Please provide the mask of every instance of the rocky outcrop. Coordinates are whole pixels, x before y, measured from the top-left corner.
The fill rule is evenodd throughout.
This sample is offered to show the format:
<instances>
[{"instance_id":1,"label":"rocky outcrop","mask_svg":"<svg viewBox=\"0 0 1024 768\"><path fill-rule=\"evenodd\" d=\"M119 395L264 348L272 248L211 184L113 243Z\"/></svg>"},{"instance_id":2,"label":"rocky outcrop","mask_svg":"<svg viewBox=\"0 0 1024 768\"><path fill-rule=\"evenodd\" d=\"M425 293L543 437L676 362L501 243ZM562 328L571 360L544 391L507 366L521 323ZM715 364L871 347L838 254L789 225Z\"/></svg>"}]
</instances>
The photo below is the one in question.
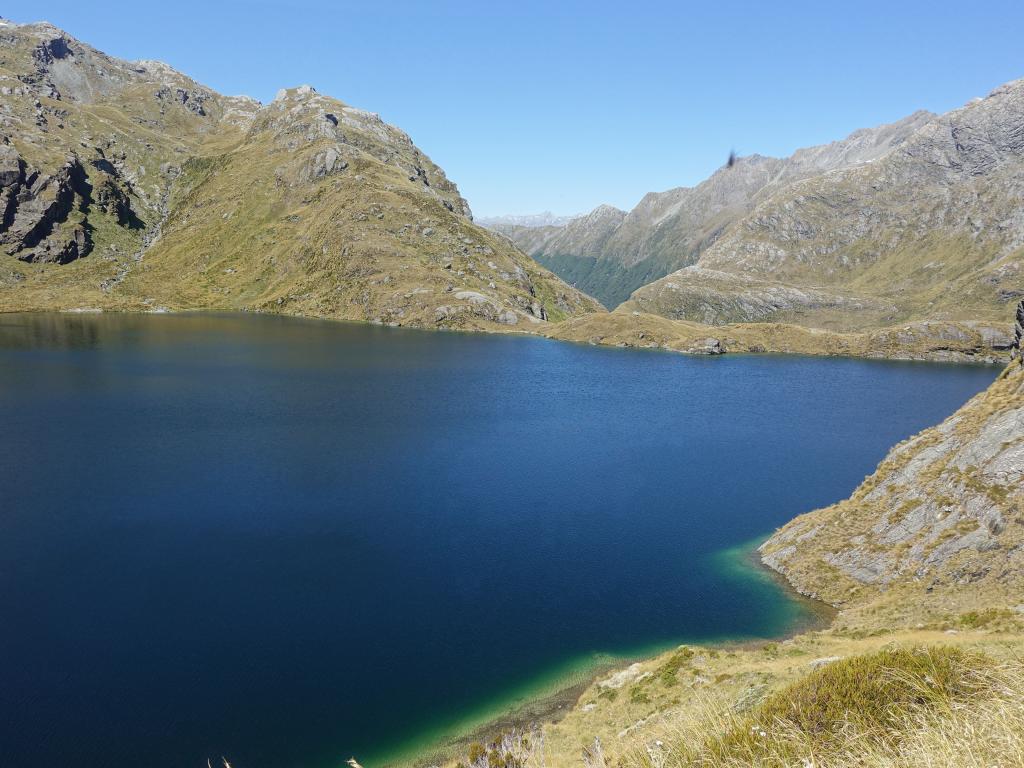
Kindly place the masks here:
<instances>
[{"instance_id":1,"label":"rocky outcrop","mask_svg":"<svg viewBox=\"0 0 1024 768\"><path fill-rule=\"evenodd\" d=\"M142 225L132 208L130 197L113 165L98 159L87 167L74 154L53 173L47 174L30 167L10 144L0 145L0 209L3 213L0 223L0 243L6 253L24 262L66 264L89 255L94 246L92 234L95 228L89 216L105 215L111 217L120 228L137 229Z\"/></svg>"},{"instance_id":2,"label":"rocky outcrop","mask_svg":"<svg viewBox=\"0 0 1024 768\"><path fill-rule=\"evenodd\" d=\"M989 389L977 396L943 423L898 445L847 501L799 517L770 537L760 549L765 564L785 575L799 590L837 605L863 621L868 616L889 620L899 613L936 620L965 611L1009 609L1019 604L1024 585L1024 367L1015 360ZM1016 310L1024 316L1024 301ZM1019 336L1015 354L1021 354Z\"/></svg>"},{"instance_id":3,"label":"rocky outcrop","mask_svg":"<svg viewBox=\"0 0 1024 768\"><path fill-rule=\"evenodd\" d=\"M71 54L71 50L68 39L62 33L56 36L45 40L39 43L33 51L33 57L41 69L44 69L58 60L63 59Z\"/></svg>"},{"instance_id":4,"label":"rocky outcrop","mask_svg":"<svg viewBox=\"0 0 1024 768\"><path fill-rule=\"evenodd\" d=\"M330 142L308 164L301 175L301 181L315 181L344 170L362 158L369 158L401 169L408 181L419 184L423 192L438 199L449 211L472 218L468 204L441 169L430 161L414 144L405 132L384 122L377 114L352 107L320 94L312 86L305 85L279 91L274 101L256 115L249 129L249 136L272 134L279 145L293 152L306 145L317 142Z\"/></svg>"},{"instance_id":5,"label":"rocky outcrop","mask_svg":"<svg viewBox=\"0 0 1024 768\"><path fill-rule=\"evenodd\" d=\"M202 117L206 117L207 113L203 105L214 97L211 92L202 89L192 90L180 87L163 86L156 91L154 95L157 100L177 103L196 115Z\"/></svg>"},{"instance_id":6,"label":"rocky outcrop","mask_svg":"<svg viewBox=\"0 0 1024 768\"><path fill-rule=\"evenodd\" d=\"M92 246L87 219L73 216L88 206L90 191L85 172L77 158L71 158L51 176L28 168L9 144L0 153L0 177L3 181L0 198L4 213L0 229L0 242L7 253L27 262L51 262L64 264L88 254Z\"/></svg>"}]
</instances>

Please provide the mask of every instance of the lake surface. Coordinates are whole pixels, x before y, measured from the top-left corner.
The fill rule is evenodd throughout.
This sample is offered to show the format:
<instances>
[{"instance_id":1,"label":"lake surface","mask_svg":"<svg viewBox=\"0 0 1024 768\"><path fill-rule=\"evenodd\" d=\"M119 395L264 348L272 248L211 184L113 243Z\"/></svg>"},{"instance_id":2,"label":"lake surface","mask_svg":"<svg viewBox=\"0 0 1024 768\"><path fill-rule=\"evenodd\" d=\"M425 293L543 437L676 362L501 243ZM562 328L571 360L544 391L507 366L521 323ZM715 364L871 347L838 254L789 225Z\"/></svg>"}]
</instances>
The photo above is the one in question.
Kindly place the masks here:
<instances>
[{"instance_id":1,"label":"lake surface","mask_svg":"<svg viewBox=\"0 0 1024 768\"><path fill-rule=\"evenodd\" d=\"M0 762L7 768L34 766L189 768L226 755L236 768L328 767L355 754L368 768L568 674L582 674L604 654L625 656L685 641L772 636L800 621L803 609L760 573L731 566L718 553L766 533L798 513L845 497L898 440L942 419L995 378L995 367L761 356L705 358L574 345L532 338L420 332L259 316L0 316Z\"/></svg>"}]
</instances>

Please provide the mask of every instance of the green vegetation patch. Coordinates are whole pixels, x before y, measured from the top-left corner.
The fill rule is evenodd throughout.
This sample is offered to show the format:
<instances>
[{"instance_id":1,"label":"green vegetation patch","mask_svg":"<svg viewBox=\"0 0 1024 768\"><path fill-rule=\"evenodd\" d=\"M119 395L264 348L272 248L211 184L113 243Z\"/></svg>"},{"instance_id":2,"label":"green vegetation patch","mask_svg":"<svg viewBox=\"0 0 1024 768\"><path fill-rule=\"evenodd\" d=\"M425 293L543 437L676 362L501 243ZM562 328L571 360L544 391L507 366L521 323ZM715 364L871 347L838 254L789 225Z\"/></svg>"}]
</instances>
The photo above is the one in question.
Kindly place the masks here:
<instances>
[{"instance_id":1,"label":"green vegetation patch","mask_svg":"<svg viewBox=\"0 0 1024 768\"><path fill-rule=\"evenodd\" d=\"M689 667L689 662L694 658L695 654L694 650L684 646L679 648L671 655L666 663L656 670L656 675L665 686L669 687L677 683L678 673L680 670Z\"/></svg>"}]
</instances>

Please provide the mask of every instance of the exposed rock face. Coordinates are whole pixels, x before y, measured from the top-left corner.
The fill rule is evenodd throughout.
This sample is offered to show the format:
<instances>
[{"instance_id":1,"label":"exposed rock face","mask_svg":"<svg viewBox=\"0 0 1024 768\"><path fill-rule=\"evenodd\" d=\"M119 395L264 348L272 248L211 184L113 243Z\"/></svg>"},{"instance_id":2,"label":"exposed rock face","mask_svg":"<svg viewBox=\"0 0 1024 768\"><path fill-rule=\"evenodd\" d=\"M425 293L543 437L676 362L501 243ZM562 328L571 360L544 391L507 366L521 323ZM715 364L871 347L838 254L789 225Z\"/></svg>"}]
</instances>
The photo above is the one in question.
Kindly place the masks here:
<instances>
[{"instance_id":1,"label":"exposed rock face","mask_svg":"<svg viewBox=\"0 0 1024 768\"><path fill-rule=\"evenodd\" d=\"M798 589L863 616L890 616L910 603L914 619L993 607L1009 609L1018 604L1024 587L1024 366L1016 359L991 387L937 427L925 431L897 446L848 501L800 516L772 536L761 548L764 563L784 574ZM1016 311L1024 315L1024 301Z\"/></svg>"},{"instance_id":2,"label":"exposed rock face","mask_svg":"<svg viewBox=\"0 0 1024 768\"><path fill-rule=\"evenodd\" d=\"M4 264L0 274L0 310L87 307L144 310L152 307L233 309L327 316L401 325L526 329L597 308L597 304L520 253L503 237L474 225L469 207L456 187L404 132L373 114L320 94L311 86L283 89L268 106L244 97L225 97L157 61L126 62L107 56L48 24L0 24L0 134L9 140L0 146L0 243Z\"/></svg>"},{"instance_id":3,"label":"exposed rock face","mask_svg":"<svg viewBox=\"0 0 1024 768\"><path fill-rule=\"evenodd\" d=\"M65 264L88 255L93 247L94 222L98 216L110 216L119 228L136 229L142 224L132 209L130 194L125 188L114 165L102 159L93 160L87 168L76 155L72 155L51 174L44 173L28 165L11 144L2 144L0 148L0 243L6 253L24 262Z\"/></svg>"},{"instance_id":4,"label":"exposed rock face","mask_svg":"<svg viewBox=\"0 0 1024 768\"><path fill-rule=\"evenodd\" d=\"M24 161L8 145L0 156L0 176L4 181L0 194L0 204L3 208L3 219L0 223L0 241L5 247L6 253L28 262L52 262L64 264L86 255L92 247L87 218L83 215L90 201L90 189L84 169L77 158L73 158L51 175L46 175L34 170L27 172Z\"/></svg>"}]
</instances>

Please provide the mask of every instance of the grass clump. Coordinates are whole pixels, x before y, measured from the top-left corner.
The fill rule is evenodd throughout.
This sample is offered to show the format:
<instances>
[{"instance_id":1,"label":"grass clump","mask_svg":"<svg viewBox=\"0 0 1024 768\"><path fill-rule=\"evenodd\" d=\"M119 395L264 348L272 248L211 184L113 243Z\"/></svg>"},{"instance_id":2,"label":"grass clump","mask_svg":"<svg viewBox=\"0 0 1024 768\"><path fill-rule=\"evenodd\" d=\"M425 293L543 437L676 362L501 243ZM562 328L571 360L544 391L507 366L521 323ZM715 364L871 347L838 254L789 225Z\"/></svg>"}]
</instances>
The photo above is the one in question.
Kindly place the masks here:
<instances>
[{"instance_id":1,"label":"grass clump","mask_svg":"<svg viewBox=\"0 0 1024 768\"><path fill-rule=\"evenodd\" d=\"M666 687L670 687L678 682L678 673L680 670L688 667L690 661L694 658L695 654L693 649L686 647L681 647L675 651L665 664L660 667L656 672L657 677Z\"/></svg>"},{"instance_id":2,"label":"grass clump","mask_svg":"<svg viewBox=\"0 0 1024 768\"><path fill-rule=\"evenodd\" d=\"M651 700L647 693L641 685L634 685L630 690L630 702L634 704L650 704Z\"/></svg>"},{"instance_id":3,"label":"grass clump","mask_svg":"<svg viewBox=\"0 0 1024 768\"><path fill-rule=\"evenodd\" d=\"M911 716L919 717L923 713L948 712L959 703L969 702L991 687L984 671L993 665L987 658L955 648L894 648L830 663L767 697L744 716L730 718L725 729L703 739L696 747L684 747L679 755L679 765L694 766L756 765L761 766L825 765L851 751L897 750Z\"/></svg>"}]
</instances>

